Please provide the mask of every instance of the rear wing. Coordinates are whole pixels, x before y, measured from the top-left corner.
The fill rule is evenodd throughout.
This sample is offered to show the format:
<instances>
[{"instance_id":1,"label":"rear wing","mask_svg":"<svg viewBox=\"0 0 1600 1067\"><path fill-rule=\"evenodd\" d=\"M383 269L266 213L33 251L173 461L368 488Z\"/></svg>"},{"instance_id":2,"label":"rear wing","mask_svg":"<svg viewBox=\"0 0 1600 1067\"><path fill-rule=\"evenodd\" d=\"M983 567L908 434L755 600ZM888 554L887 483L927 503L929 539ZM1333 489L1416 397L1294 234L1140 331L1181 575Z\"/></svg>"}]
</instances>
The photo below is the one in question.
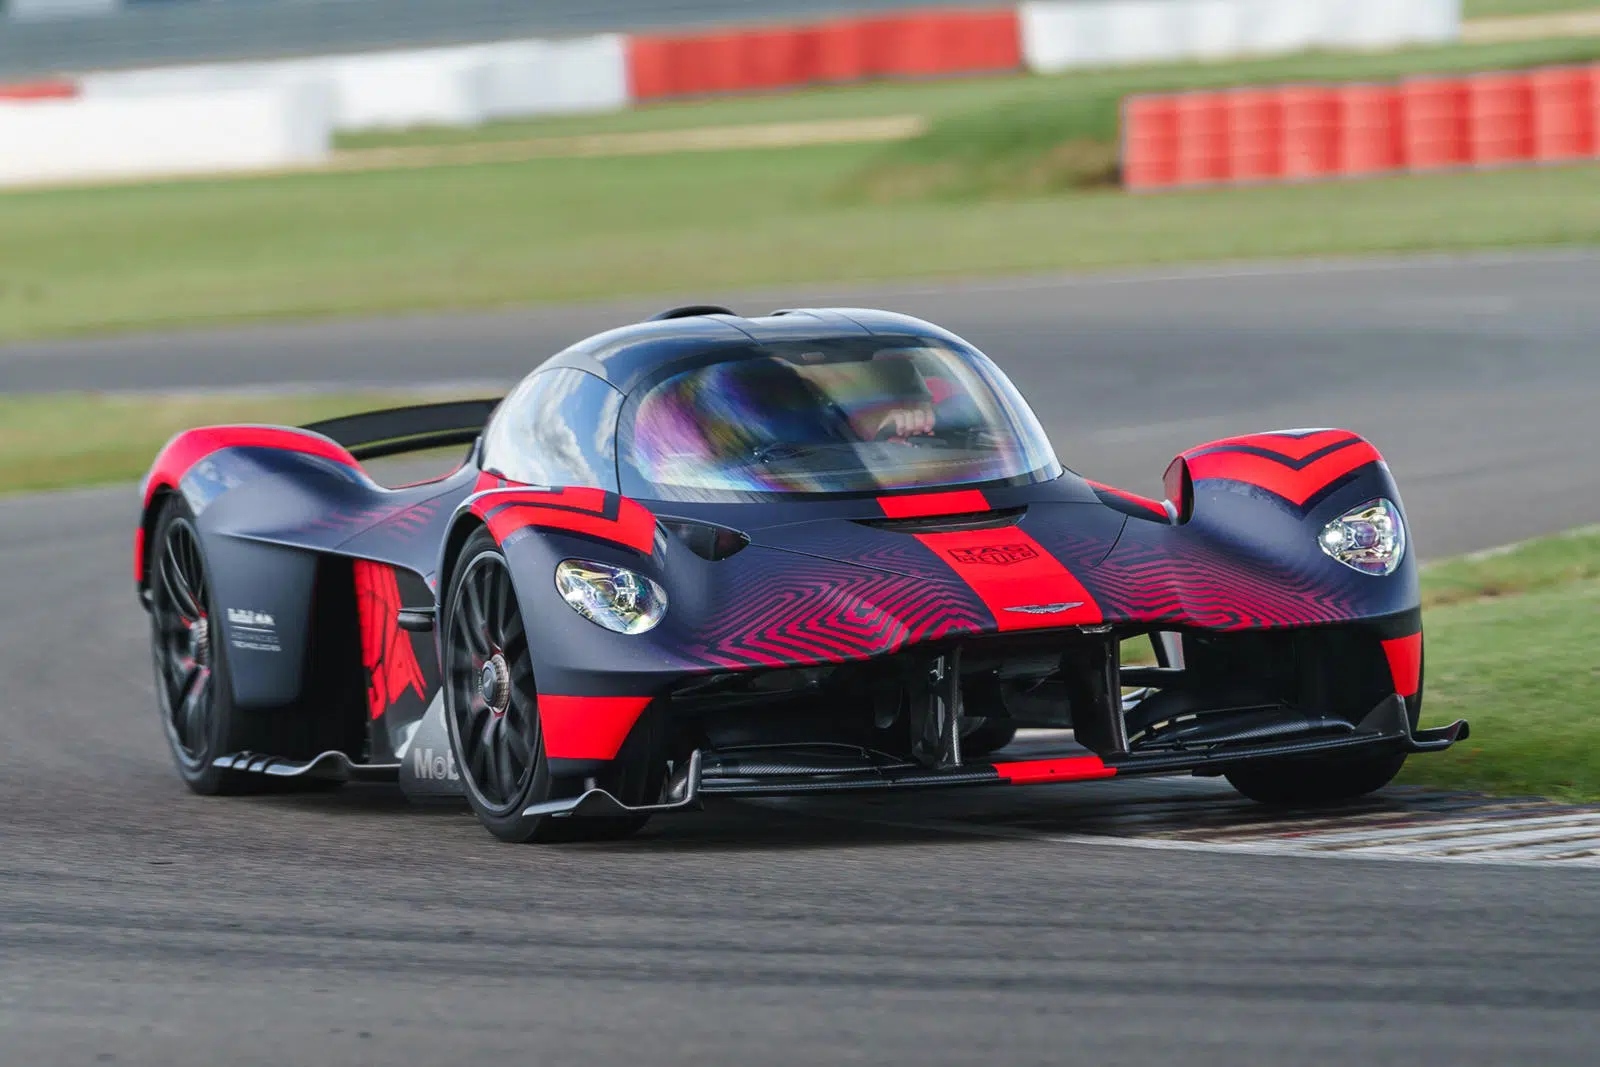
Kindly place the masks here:
<instances>
[{"instance_id":1,"label":"rear wing","mask_svg":"<svg viewBox=\"0 0 1600 1067\"><path fill-rule=\"evenodd\" d=\"M302 428L331 438L359 460L472 443L479 436L500 401L496 399L474 399L418 405L362 413L310 423Z\"/></svg>"}]
</instances>

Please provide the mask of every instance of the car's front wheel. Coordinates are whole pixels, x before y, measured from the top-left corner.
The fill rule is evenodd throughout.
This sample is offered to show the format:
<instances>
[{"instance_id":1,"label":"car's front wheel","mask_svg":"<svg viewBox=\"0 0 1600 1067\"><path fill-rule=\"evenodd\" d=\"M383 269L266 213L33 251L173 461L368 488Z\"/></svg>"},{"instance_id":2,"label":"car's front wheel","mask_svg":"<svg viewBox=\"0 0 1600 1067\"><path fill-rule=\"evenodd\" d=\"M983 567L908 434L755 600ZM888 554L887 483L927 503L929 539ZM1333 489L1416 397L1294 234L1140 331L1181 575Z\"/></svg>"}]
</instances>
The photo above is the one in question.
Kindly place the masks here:
<instances>
[{"instance_id":1,"label":"car's front wheel","mask_svg":"<svg viewBox=\"0 0 1600 1067\"><path fill-rule=\"evenodd\" d=\"M530 806L577 793L586 783L553 779L545 751L529 634L517 598L508 562L486 529L468 539L450 580L442 638L445 712L448 732L468 800L483 825L496 837L509 842L607 840L628 836L643 826L647 818L559 818L522 814ZM656 801L666 766L653 717L646 716L635 729L608 770L596 783L627 804L638 805Z\"/></svg>"},{"instance_id":2,"label":"car's front wheel","mask_svg":"<svg viewBox=\"0 0 1600 1067\"><path fill-rule=\"evenodd\" d=\"M1241 794L1259 803L1285 807L1316 806L1353 800L1389 785L1406 760L1404 752L1361 757L1277 760L1242 765L1226 773L1226 778Z\"/></svg>"}]
</instances>

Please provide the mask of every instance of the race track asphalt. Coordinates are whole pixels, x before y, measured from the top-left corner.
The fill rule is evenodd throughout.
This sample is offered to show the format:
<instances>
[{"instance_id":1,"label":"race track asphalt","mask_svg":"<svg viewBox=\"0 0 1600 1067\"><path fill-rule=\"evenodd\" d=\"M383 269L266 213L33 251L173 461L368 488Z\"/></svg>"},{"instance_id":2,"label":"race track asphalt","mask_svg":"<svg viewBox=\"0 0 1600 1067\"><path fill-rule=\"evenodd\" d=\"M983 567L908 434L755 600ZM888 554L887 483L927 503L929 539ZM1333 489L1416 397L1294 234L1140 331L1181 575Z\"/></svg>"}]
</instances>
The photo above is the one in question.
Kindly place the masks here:
<instances>
[{"instance_id":1,"label":"race track asphalt","mask_svg":"<svg viewBox=\"0 0 1600 1067\"><path fill-rule=\"evenodd\" d=\"M1186 781L981 791L940 798L937 821L918 822L916 807L733 804L657 823L628 845L525 849L495 844L462 809L412 809L382 789L351 789L333 796L213 800L188 796L170 770L153 708L145 626L130 579L131 489L119 488L0 500L0 1065L65 1064L776 1064L1595 1064L1600 1049L1600 871L1577 868L1172 851L990 832L1024 794L1069 832L1090 791L1128 813L1157 800L1208 811L1223 795ZM1395 466L1425 552L1441 555L1599 519L1600 257L1527 256L1461 263L1349 265L858 292L850 296L939 317L993 353L1034 398L1066 461L1088 474L1151 490L1173 449L1235 430L1336 423L1368 432ZM614 317L615 307L0 348L0 381L6 389L511 378L542 352Z\"/></svg>"}]
</instances>

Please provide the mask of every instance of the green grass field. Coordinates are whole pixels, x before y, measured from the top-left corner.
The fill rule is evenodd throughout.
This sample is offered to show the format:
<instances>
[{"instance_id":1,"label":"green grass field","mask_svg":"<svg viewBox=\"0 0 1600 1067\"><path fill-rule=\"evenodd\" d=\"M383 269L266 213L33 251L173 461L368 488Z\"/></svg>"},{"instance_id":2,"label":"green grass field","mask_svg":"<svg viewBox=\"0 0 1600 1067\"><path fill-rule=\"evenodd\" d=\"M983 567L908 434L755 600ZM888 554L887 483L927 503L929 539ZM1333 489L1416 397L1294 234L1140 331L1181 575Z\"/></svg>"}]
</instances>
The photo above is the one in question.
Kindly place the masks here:
<instances>
[{"instance_id":1,"label":"green grass field","mask_svg":"<svg viewBox=\"0 0 1600 1067\"><path fill-rule=\"evenodd\" d=\"M0 494L135 481L146 473L157 451L173 434L193 426L227 423L301 424L360 411L414 402L417 398L393 393L353 394L306 394L284 396L243 394L138 395L52 394L43 396L0 395Z\"/></svg>"},{"instance_id":2,"label":"green grass field","mask_svg":"<svg viewBox=\"0 0 1600 1067\"><path fill-rule=\"evenodd\" d=\"M1542 14L1580 10L1600 10L1594 0L1463 0L1463 15L1467 18L1500 17Z\"/></svg>"},{"instance_id":3,"label":"green grass field","mask_svg":"<svg viewBox=\"0 0 1600 1067\"><path fill-rule=\"evenodd\" d=\"M1503 555L1454 561L1424 570L1426 667L1424 723L1437 724L1462 716L1472 724L1472 737L1444 754L1411 758L1401 776L1403 782L1504 793L1526 793L1589 801L1600 800L1600 579L1600 531L1592 530L1570 536L1531 542Z\"/></svg>"},{"instance_id":4,"label":"green grass field","mask_svg":"<svg viewBox=\"0 0 1600 1067\"><path fill-rule=\"evenodd\" d=\"M1119 95L1134 89L1312 78L1389 77L1409 71L1463 69L1572 60L1600 55L1600 41L1571 41L1368 56L1316 56L1241 64L1195 65L1067 76L883 85L655 107L623 114L474 130L472 138L886 114L921 114L933 120L929 134L912 142L322 174L0 194L0 340L243 321L553 302L645 293L701 294L759 285L1015 273L1178 261L1592 243L1600 239L1600 167L1581 167L1143 196L1078 186L1105 166ZM462 135L419 131L392 140L445 140Z\"/></svg>"}]
</instances>

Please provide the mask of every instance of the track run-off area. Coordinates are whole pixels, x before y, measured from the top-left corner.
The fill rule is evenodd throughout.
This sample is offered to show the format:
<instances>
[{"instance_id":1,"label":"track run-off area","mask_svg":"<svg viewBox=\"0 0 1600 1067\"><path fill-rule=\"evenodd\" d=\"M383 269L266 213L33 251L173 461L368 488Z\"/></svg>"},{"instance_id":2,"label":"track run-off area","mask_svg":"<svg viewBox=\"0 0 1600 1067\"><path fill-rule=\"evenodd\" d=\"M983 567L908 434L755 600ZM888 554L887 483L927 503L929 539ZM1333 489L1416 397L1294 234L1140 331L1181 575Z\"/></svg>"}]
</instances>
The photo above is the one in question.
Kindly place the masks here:
<instances>
[{"instance_id":1,"label":"track run-off area","mask_svg":"<svg viewBox=\"0 0 1600 1067\"><path fill-rule=\"evenodd\" d=\"M131 584L132 487L0 499L0 1063L200 1065L470 1062L833 1063L1592 1064L1600 1047L1600 816L1573 806L1394 789L1342 811L1270 821L1219 783L1185 778L870 798L713 804L705 813L659 819L629 844L521 848L495 843L464 808L414 808L382 788L319 796L207 799L188 795L170 768L152 698L146 626ZM1425 559L1600 521L1600 254L1528 255L1263 266L750 295L684 294L750 311L821 304L881 305L939 320L995 356L1032 400L1064 463L1091 477L1151 493L1175 451L1217 436L1273 428L1340 424L1370 436L1394 468ZM579 307L0 346L0 387L7 391L313 388L474 381L501 388L568 341L674 303L669 299Z\"/></svg>"}]
</instances>

